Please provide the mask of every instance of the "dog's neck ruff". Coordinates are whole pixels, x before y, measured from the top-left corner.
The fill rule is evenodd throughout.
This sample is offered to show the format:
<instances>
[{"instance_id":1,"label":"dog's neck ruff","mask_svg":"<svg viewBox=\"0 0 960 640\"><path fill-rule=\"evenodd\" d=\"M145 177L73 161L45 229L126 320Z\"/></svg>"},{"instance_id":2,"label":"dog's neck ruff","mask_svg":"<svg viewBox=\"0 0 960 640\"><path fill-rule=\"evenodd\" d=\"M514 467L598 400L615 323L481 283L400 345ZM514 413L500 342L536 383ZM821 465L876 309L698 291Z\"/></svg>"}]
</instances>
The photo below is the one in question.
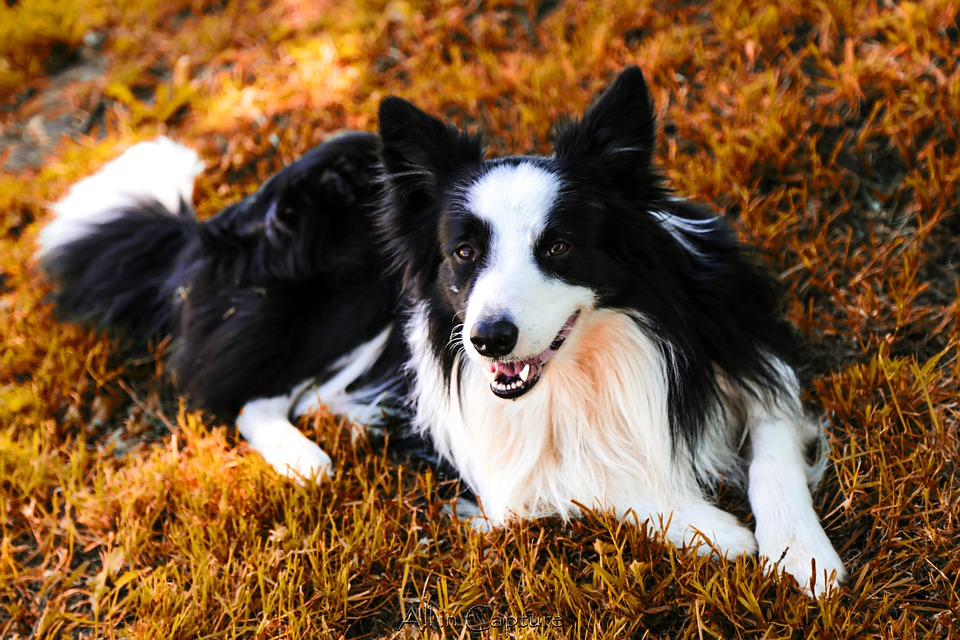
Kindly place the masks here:
<instances>
[{"instance_id":1,"label":"dog's neck ruff","mask_svg":"<svg viewBox=\"0 0 960 640\"><path fill-rule=\"evenodd\" d=\"M532 517L553 514L571 518L578 512L574 501L590 506L614 505L624 509L652 495L672 496L696 491L686 456L673 457L668 414L668 388L661 350L629 313L606 309L581 312L576 320L576 329L552 358L537 387L515 401L506 401L491 393L488 372L479 364L465 358L450 373L450 384L445 384L441 363L433 349L428 329L426 304L422 304L413 310L406 332L411 345L417 427L434 442L441 454L451 460L481 499L486 517L499 524L515 517Z\"/></svg>"}]
</instances>

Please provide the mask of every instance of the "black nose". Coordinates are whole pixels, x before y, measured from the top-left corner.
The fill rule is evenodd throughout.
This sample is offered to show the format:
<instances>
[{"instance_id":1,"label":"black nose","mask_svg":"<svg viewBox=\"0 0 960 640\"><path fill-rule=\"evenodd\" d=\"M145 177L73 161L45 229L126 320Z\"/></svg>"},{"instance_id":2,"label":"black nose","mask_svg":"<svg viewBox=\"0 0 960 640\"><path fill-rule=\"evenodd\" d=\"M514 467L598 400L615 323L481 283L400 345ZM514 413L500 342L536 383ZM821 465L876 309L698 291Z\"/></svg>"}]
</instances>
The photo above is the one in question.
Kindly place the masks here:
<instances>
[{"instance_id":1,"label":"black nose","mask_svg":"<svg viewBox=\"0 0 960 640\"><path fill-rule=\"evenodd\" d=\"M470 337L472 343L480 354L489 357L501 357L509 354L517 344L519 330L513 323L505 319L498 319L493 321L480 321L474 327Z\"/></svg>"}]
</instances>

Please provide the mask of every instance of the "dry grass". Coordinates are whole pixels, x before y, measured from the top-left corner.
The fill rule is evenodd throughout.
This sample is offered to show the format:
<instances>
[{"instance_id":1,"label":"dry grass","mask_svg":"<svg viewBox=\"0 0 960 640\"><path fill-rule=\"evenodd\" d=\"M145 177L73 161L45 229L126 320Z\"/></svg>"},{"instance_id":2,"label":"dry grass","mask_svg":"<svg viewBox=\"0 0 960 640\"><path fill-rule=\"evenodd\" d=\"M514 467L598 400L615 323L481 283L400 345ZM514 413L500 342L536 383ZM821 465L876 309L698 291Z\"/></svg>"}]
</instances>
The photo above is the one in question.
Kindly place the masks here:
<instances>
[{"instance_id":1,"label":"dry grass","mask_svg":"<svg viewBox=\"0 0 960 640\"><path fill-rule=\"evenodd\" d=\"M600 2L308 1L101 0L8 0L0 9L0 158L0 332L0 638L21 637L470 637L479 621L501 624L481 633L492 637L891 638L960 637L960 478L957 471L960 386L958 199L960 195L960 4L955 0L892 3L856 0L674 3L607 0ZM579 110L624 64L644 66L661 116L663 135L658 155L678 191L727 211L744 237L762 247L789 287L789 313L811 343L810 401L831 423L832 466L816 499L829 533L851 570L847 587L815 603L789 580L770 577L754 558L720 563L663 547L638 528L595 514L569 526L547 520L481 535L444 516L443 488L431 473L388 458L380 446L350 439L328 414L303 424L339 461L336 481L302 488L279 479L222 424L179 406L153 355L134 360L101 335L54 321L30 257L49 202L133 142L165 132L199 149L208 164L195 198L202 216L254 189L257 182L337 128L373 129L378 99L396 93L457 122L484 127L494 152L544 152L554 116ZM70 74L78 60L98 72Z\"/></svg>"}]
</instances>

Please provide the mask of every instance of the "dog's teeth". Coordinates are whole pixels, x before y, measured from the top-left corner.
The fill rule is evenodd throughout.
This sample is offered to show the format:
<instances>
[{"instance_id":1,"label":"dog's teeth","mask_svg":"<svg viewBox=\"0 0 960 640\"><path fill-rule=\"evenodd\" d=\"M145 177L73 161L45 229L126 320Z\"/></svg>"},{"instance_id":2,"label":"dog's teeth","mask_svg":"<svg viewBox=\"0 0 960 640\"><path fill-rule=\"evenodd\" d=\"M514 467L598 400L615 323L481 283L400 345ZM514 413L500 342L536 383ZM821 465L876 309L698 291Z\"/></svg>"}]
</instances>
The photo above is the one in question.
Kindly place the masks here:
<instances>
[{"instance_id":1,"label":"dog's teeth","mask_svg":"<svg viewBox=\"0 0 960 640\"><path fill-rule=\"evenodd\" d=\"M527 382L529 377L531 368L528 362L519 373L520 379L525 383Z\"/></svg>"}]
</instances>

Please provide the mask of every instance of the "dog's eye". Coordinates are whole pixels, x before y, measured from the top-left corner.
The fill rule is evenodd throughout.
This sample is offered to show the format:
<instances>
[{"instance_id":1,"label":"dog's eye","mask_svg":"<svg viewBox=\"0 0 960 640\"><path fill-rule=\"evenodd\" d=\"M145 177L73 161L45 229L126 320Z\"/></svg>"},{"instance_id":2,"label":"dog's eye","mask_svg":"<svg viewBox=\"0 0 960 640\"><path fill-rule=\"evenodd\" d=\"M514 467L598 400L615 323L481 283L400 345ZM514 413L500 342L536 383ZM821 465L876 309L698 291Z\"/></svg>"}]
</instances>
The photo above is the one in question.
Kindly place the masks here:
<instances>
[{"instance_id":1,"label":"dog's eye","mask_svg":"<svg viewBox=\"0 0 960 640\"><path fill-rule=\"evenodd\" d=\"M562 256L569 252L570 248L569 243L562 241L555 241L550 247L547 252L548 257L557 257Z\"/></svg>"},{"instance_id":2,"label":"dog's eye","mask_svg":"<svg viewBox=\"0 0 960 640\"><path fill-rule=\"evenodd\" d=\"M454 253L456 257L463 261L469 262L474 260L477 254L476 250L471 246L467 244L461 244L456 248Z\"/></svg>"}]
</instances>

